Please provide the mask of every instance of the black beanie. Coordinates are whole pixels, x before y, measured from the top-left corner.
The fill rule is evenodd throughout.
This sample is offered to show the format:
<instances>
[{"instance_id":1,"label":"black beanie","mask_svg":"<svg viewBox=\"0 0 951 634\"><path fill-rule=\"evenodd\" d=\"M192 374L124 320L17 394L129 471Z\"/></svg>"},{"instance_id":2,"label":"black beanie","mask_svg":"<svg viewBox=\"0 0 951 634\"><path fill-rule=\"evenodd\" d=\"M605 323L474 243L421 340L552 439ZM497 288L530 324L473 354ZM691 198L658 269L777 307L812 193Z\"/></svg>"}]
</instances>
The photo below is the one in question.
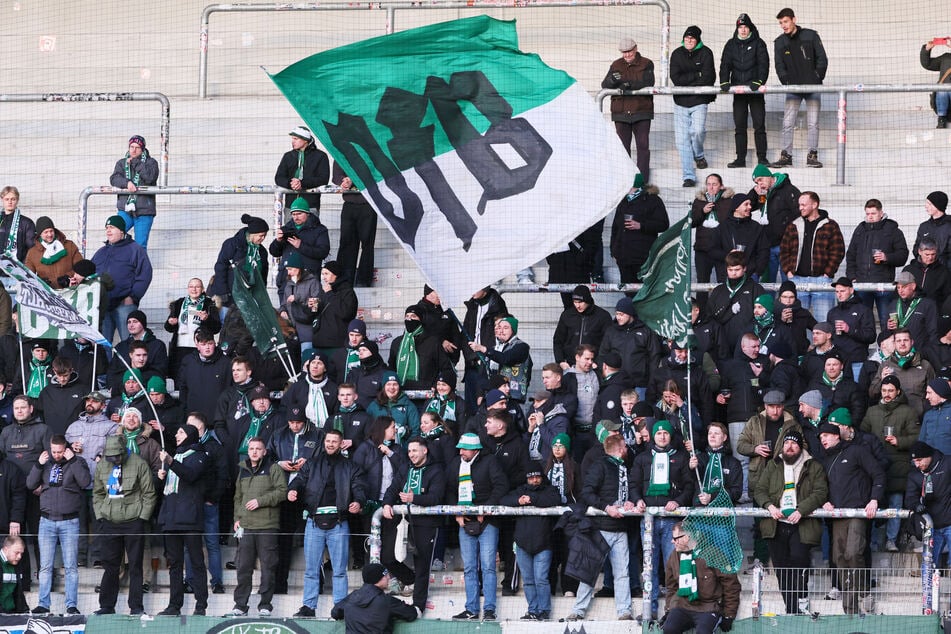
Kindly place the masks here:
<instances>
[{"instance_id":1,"label":"black beanie","mask_svg":"<svg viewBox=\"0 0 951 634\"><path fill-rule=\"evenodd\" d=\"M248 233L265 233L270 229L267 223L264 219L246 214L241 215L241 222L246 225Z\"/></svg>"},{"instance_id":2,"label":"black beanie","mask_svg":"<svg viewBox=\"0 0 951 634\"><path fill-rule=\"evenodd\" d=\"M926 198L938 209L943 212L946 212L948 204L948 195L942 191L933 191Z\"/></svg>"},{"instance_id":3,"label":"black beanie","mask_svg":"<svg viewBox=\"0 0 951 634\"><path fill-rule=\"evenodd\" d=\"M699 26L694 25L690 25L685 31L683 37L692 37L699 41L701 40L701 34L702 32Z\"/></svg>"}]
</instances>

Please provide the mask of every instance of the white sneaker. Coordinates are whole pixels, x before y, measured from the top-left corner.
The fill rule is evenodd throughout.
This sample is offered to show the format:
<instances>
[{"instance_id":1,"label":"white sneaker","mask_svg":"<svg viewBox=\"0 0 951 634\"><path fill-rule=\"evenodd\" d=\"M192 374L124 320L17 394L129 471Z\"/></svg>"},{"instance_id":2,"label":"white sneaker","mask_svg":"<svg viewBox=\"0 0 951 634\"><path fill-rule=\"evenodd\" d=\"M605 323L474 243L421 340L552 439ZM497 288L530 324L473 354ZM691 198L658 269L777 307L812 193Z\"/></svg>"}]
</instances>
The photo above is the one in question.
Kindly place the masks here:
<instances>
[{"instance_id":1,"label":"white sneaker","mask_svg":"<svg viewBox=\"0 0 951 634\"><path fill-rule=\"evenodd\" d=\"M800 614L810 614L810 603L808 597L798 599L798 608Z\"/></svg>"},{"instance_id":2,"label":"white sneaker","mask_svg":"<svg viewBox=\"0 0 951 634\"><path fill-rule=\"evenodd\" d=\"M569 598L573 598L576 596L574 592L570 591L566 591L564 594L564 597Z\"/></svg>"},{"instance_id":3,"label":"white sneaker","mask_svg":"<svg viewBox=\"0 0 951 634\"><path fill-rule=\"evenodd\" d=\"M271 610L267 608L259 608L258 611L258 616L265 617L271 616Z\"/></svg>"},{"instance_id":4,"label":"white sneaker","mask_svg":"<svg viewBox=\"0 0 951 634\"><path fill-rule=\"evenodd\" d=\"M900 552L894 540L887 540L885 547L886 552Z\"/></svg>"},{"instance_id":5,"label":"white sneaker","mask_svg":"<svg viewBox=\"0 0 951 634\"><path fill-rule=\"evenodd\" d=\"M839 599L841 594L838 588L832 586L824 598L826 600L830 600L834 601Z\"/></svg>"},{"instance_id":6,"label":"white sneaker","mask_svg":"<svg viewBox=\"0 0 951 634\"><path fill-rule=\"evenodd\" d=\"M875 614L875 601L873 595L870 594L860 598L860 607L861 613L866 614Z\"/></svg>"},{"instance_id":7,"label":"white sneaker","mask_svg":"<svg viewBox=\"0 0 951 634\"><path fill-rule=\"evenodd\" d=\"M247 616L248 612L246 610L242 611L242 610L238 608L234 608L222 616L227 617L242 617Z\"/></svg>"},{"instance_id":8,"label":"white sneaker","mask_svg":"<svg viewBox=\"0 0 951 634\"><path fill-rule=\"evenodd\" d=\"M431 566L431 571L441 571L445 570L445 565L443 561L439 559L434 559Z\"/></svg>"}]
</instances>

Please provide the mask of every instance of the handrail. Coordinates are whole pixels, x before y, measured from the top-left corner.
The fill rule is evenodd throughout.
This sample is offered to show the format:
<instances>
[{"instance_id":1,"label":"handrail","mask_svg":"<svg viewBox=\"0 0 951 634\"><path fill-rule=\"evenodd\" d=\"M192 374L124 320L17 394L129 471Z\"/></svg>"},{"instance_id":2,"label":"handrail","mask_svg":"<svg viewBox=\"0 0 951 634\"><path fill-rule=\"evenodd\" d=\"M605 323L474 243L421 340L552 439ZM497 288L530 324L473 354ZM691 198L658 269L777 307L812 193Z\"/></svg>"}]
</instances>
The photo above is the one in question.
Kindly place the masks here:
<instances>
[{"instance_id":1,"label":"handrail","mask_svg":"<svg viewBox=\"0 0 951 634\"><path fill-rule=\"evenodd\" d=\"M729 516L752 517L770 517L766 509L748 507L732 508L682 507L670 512L663 507L647 507L643 513L632 511L621 511L625 517L642 517L644 522L642 585L644 589L642 614L650 614L650 592L652 561L652 530L654 517L724 517ZM393 505L394 514L406 516L418 515L437 516L478 515L495 516L558 516L573 510L565 506L545 508L531 507L512 507L496 505L478 506L439 505L432 506ZM927 615L937 611L937 597L933 592L934 563L931 548L933 525L930 515L924 514L925 527L923 533L922 564L922 613ZM371 562L379 562L382 550L381 528L384 508L380 507L372 514L369 541ZM842 508L831 510L818 509L807 517L834 519L867 518L864 508ZM907 518L911 513L902 509L879 509L873 519ZM604 511L589 506L585 514L589 516L606 516Z\"/></svg>"},{"instance_id":2,"label":"handrail","mask_svg":"<svg viewBox=\"0 0 951 634\"><path fill-rule=\"evenodd\" d=\"M931 92L951 92L951 84L915 84L899 85L854 83L856 84L826 85L792 84L788 85L763 85L757 92L761 94L803 94L807 93L838 94L837 107L837 142L836 185L845 185L847 115L848 93L885 93L904 92L908 93ZM682 87L665 85L644 88L636 90L602 89L596 95L599 108L603 111L603 102L606 97L619 95L632 96L676 95L712 95L721 94L721 90L715 86L703 87ZM732 86L725 94L741 95L755 93L746 86Z\"/></svg>"},{"instance_id":3,"label":"handrail","mask_svg":"<svg viewBox=\"0 0 951 634\"><path fill-rule=\"evenodd\" d=\"M491 287L501 294L508 293L571 293L579 284L567 283L537 284L519 284L496 284ZM601 283L592 283L588 284L580 284L586 287L593 293L601 293L636 292L644 285L640 283L619 284ZM890 292L895 290L894 282L853 282L853 287L856 292L863 291ZM834 287L830 284L801 283L796 286L797 292L834 292ZM695 282L690 284L691 291L700 292L708 292L721 285L721 283L707 283ZM764 290L771 291L778 291L781 285L776 283L760 283Z\"/></svg>"},{"instance_id":4,"label":"handrail","mask_svg":"<svg viewBox=\"0 0 951 634\"><path fill-rule=\"evenodd\" d=\"M670 30L670 7L667 0L426 0L420 1L329 3L304 3L211 4L205 7L201 15L199 50L199 99L207 98L208 48L210 16L216 12L338 11L385 10L387 15L385 34L395 33L395 10L413 10L499 8L524 9L590 6L594 7L613 6L660 6L662 11L661 34L661 83L666 86L669 74Z\"/></svg>"},{"instance_id":5,"label":"handrail","mask_svg":"<svg viewBox=\"0 0 951 634\"><path fill-rule=\"evenodd\" d=\"M86 93L38 93L16 94L0 94L0 102L16 103L35 102L108 102L139 101L158 101L162 108L160 136L160 180L162 185L167 185L168 181L169 154L168 150L170 125L170 101L165 94L157 92L139 92L101 93L90 92Z\"/></svg>"}]
</instances>

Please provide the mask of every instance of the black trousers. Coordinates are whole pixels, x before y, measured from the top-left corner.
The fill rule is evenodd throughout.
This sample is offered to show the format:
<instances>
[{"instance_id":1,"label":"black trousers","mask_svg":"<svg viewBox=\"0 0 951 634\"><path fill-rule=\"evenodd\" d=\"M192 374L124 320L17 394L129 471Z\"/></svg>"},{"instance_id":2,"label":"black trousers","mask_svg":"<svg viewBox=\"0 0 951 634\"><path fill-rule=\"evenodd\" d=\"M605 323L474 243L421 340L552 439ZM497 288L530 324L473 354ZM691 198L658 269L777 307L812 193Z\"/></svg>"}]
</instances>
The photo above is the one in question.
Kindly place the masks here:
<instances>
[{"instance_id":1,"label":"black trousers","mask_svg":"<svg viewBox=\"0 0 951 634\"><path fill-rule=\"evenodd\" d=\"M397 529L402 518L396 515L392 520L386 519L382 519L381 528L381 562L390 572L395 578L405 585L409 585L415 583L415 576L413 570L411 570L401 561L396 560L395 553L395 546L397 535ZM371 516L363 516L370 520ZM427 565L427 578L429 569Z\"/></svg>"},{"instance_id":2,"label":"black trousers","mask_svg":"<svg viewBox=\"0 0 951 634\"><path fill-rule=\"evenodd\" d=\"M288 578L291 561L295 551L294 543L297 535L302 535L304 530L304 521L302 517L303 504L301 500L293 501L283 501L280 506L279 517L280 526L277 541L277 559L274 578L275 592L283 594L287 592Z\"/></svg>"},{"instance_id":3,"label":"black trousers","mask_svg":"<svg viewBox=\"0 0 951 634\"><path fill-rule=\"evenodd\" d=\"M437 526L419 525L411 523L410 528L412 539L415 546L414 561L414 576L413 605L419 608L421 612L425 611L429 588L430 574L434 548L443 529Z\"/></svg>"},{"instance_id":4,"label":"black trousers","mask_svg":"<svg viewBox=\"0 0 951 634\"><path fill-rule=\"evenodd\" d=\"M243 536L238 542L236 566L237 570L237 585L234 592L235 607L247 612L252 586L252 579L256 560L260 561L259 608L273 609L272 601L275 585L275 570L278 559L278 537L272 529L262 530L245 529Z\"/></svg>"},{"instance_id":5,"label":"black trousers","mask_svg":"<svg viewBox=\"0 0 951 634\"><path fill-rule=\"evenodd\" d=\"M768 544L771 560L776 572L779 588L784 601L787 614L799 614L798 600L806 597L811 562L810 553L812 546L801 542L797 526L777 521L776 534L773 539L768 540Z\"/></svg>"},{"instance_id":6,"label":"black trousers","mask_svg":"<svg viewBox=\"0 0 951 634\"><path fill-rule=\"evenodd\" d=\"M187 545L189 562L194 575L192 588L194 592L196 603L196 609L206 609L208 600L207 570L204 555L204 536L197 531L193 533L177 532L164 532L164 550L169 568L170 583L169 602L168 607L175 608L180 610L184 601L184 565L185 549ZM133 587L130 574L130 595ZM130 554L130 569L134 567Z\"/></svg>"},{"instance_id":7,"label":"black trousers","mask_svg":"<svg viewBox=\"0 0 951 634\"><path fill-rule=\"evenodd\" d=\"M115 523L103 520L102 525L100 548L103 572L100 584L99 607L105 609L115 609L119 586L119 572L125 552L129 563L128 567L129 581L128 606L132 612L143 612L143 581L142 564L145 539L144 531L146 523L139 519L131 521L122 523Z\"/></svg>"},{"instance_id":8,"label":"black trousers","mask_svg":"<svg viewBox=\"0 0 951 634\"><path fill-rule=\"evenodd\" d=\"M681 634L691 629L695 629L696 634L712 634L718 625L721 619L720 615L715 612L704 612L689 610L682 608L674 608L667 613L663 629L663 634Z\"/></svg>"},{"instance_id":9,"label":"black trousers","mask_svg":"<svg viewBox=\"0 0 951 634\"><path fill-rule=\"evenodd\" d=\"M633 138L636 148L636 163L639 171L643 176L645 183L649 182L650 162L650 155L649 140L651 120L642 120L633 123L614 121L616 132L628 154L631 155L631 142Z\"/></svg>"},{"instance_id":10,"label":"black trousers","mask_svg":"<svg viewBox=\"0 0 951 634\"><path fill-rule=\"evenodd\" d=\"M514 543L515 521L515 517L506 517L498 520L499 532L498 551L502 562L504 563L504 576L502 582L502 586L503 590L517 590L520 582L520 577L516 563L516 558L513 547Z\"/></svg>"},{"instance_id":11,"label":"black trousers","mask_svg":"<svg viewBox=\"0 0 951 634\"><path fill-rule=\"evenodd\" d=\"M733 114L735 129L735 135L736 157L745 161L748 141L747 125L748 117L752 118L752 126L754 130L754 141L758 160L766 160L767 150L767 137L765 125L765 118L766 112L764 95L744 95L736 94L733 101Z\"/></svg>"},{"instance_id":12,"label":"black trousers","mask_svg":"<svg viewBox=\"0 0 951 634\"><path fill-rule=\"evenodd\" d=\"M377 216L372 206L367 203L344 202L341 212L340 240L337 258L343 272L344 277L357 286L371 286L373 278L375 238L377 226Z\"/></svg>"}]
</instances>

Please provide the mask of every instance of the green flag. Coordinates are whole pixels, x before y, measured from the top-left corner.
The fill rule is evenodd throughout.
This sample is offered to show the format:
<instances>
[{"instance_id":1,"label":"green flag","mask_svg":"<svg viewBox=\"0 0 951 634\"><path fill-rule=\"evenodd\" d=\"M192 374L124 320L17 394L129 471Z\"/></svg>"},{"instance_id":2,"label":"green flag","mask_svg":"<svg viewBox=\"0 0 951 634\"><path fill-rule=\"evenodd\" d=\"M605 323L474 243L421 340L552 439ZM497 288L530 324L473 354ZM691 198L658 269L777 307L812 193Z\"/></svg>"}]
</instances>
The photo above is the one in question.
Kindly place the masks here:
<instances>
[{"instance_id":1,"label":"green flag","mask_svg":"<svg viewBox=\"0 0 951 634\"><path fill-rule=\"evenodd\" d=\"M643 285L633 300L637 314L644 323L660 336L684 343L691 323L690 284L690 230L689 217L685 217L658 237L653 244L646 262L639 272Z\"/></svg>"},{"instance_id":2,"label":"green flag","mask_svg":"<svg viewBox=\"0 0 951 634\"><path fill-rule=\"evenodd\" d=\"M537 55L519 50L515 23L481 15L381 36L312 55L270 77L385 222L448 305L459 305L477 290L563 249L580 233L607 215L633 183L634 165L589 93L565 72L547 66ZM579 183L585 193L579 205Z\"/></svg>"},{"instance_id":3,"label":"green flag","mask_svg":"<svg viewBox=\"0 0 951 634\"><path fill-rule=\"evenodd\" d=\"M235 266L234 271L234 278L232 288L232 297L245 322L259 351L266 357L276 352L278 347L285 343L278 321L265 285L262 280L260 272L256 267L252 269L252 278L248 278L246 273L241 266Z\"/></svg>"}]
</instances>

